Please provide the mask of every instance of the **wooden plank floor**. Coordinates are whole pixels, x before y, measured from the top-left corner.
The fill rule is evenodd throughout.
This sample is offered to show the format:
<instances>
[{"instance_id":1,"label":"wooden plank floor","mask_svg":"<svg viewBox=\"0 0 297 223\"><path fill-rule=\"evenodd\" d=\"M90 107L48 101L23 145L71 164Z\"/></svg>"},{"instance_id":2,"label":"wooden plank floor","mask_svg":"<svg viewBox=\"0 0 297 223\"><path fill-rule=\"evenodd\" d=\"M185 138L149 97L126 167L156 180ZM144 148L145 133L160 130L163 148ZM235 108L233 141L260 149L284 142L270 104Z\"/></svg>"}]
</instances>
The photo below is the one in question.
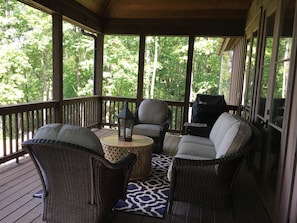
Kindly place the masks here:
<instances>
[{"instance_id":1,"label":"wooden plank floor","mask_svg":"<svg viewBox=\"0 0 297 223\"><path fill-rule=\"evenodd\" d=\"M41 183L38 175L32 162L28 156L24 156L18 164L14 163L3 165L0 166L0 223L39 223L43 222L41 218L42 208L42 200L31 196L41 188ZM248 208L243 211L235 211L235 214L239 212L239 215L232 219L230 210L219 210L202 209L195 205L177 202L173 207L173 214L166 214L164 219L159 219L137 215L129 214L121 212L116 212L112 223L120 223L124 222L131 223L201 223L237 223L261 222L247 216ZM170 155L174 155L180 138L179 136L171 135L166 135L164 143L164 154ZM98 137L101 137L116 133L112 130L106 129L96 130L94 131ZM240 193L237 198L241 203Z\"/></svg>"}]
</instances>

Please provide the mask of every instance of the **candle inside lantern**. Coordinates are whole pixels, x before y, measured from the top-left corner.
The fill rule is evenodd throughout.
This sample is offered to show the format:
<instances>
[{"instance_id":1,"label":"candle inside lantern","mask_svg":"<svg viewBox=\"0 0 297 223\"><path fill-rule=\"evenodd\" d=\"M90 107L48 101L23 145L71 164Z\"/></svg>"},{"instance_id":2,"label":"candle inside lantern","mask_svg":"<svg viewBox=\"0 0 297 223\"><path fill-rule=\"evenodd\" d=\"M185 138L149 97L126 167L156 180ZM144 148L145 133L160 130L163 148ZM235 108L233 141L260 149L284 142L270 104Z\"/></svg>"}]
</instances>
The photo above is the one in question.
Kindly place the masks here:
<instances>
[{"instance_id":1,"label":"candle inside lantern","mask_svg":"<svg viewBox=\"0 0 297 223\"><path fill-rule=\"evenodd\" d=\"M130 128L126 128L125 131L126 136L131 136L131 129Z\"/></svg>"}]
</instances>

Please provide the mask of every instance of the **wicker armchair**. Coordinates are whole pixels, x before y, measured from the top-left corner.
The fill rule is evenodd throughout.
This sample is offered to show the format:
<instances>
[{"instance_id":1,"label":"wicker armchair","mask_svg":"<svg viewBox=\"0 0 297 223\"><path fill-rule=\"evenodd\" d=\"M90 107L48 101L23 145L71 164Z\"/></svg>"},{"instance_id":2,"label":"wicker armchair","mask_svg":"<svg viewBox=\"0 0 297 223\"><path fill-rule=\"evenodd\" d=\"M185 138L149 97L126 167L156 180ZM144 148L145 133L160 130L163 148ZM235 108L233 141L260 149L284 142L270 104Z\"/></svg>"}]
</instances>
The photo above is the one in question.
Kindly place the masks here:
<instances>
[{"instance_id":1,"label":"wicker armchair","mask_svg":"<svg viewBox=\"0 0 297 223\"><path fill-rule=\"evenodd\" d=\"M134 134L144 135L152 138L154 141L153 152L162 152L163 148L163 144L165 135L168 130L171 119L171 111L168 106L166 102L160 100L154 99L144 99L140 104L138 108L135 113L135 122L133 130Z\"/></svg>"},{"instance_id":2,"label":"wicker armchair","mask_svg":"<svg viewBox=\"0 0 297 223\"><path fill-rule=\"evenodd\" d=\"M49 222L78 223L85 222L92 223L107 222L112 214L112 210L119 199L125 198L127 189L127 186L131 170L136 160L135 154L129 154L119 162L113 164L106 160L100 153L85 147L55 140L45 139L33 139L23 142L23 149L28 152L32 159L39 173L43 188L43 220Z\"/></svg>"},{"instance_id":3,"label":"wicker armchair","mask_svg":"<svg viewBox=\"0 0 297 223\"><path fill-rule=\"evenodd\" d=\"M172 165L171 180L169 200L169 214L172 210L173 202L176 201L186 202L199 204L201 207L218 208L233 208L232 199L232 189L234 180L239 170L241 165L252 149L259 145L260 135L257 129L251 125L252 131L252 136L248 143L237 151L226 155L221 158L215 159L193 160L174 157Z\"/></svg>"}]
</instances>

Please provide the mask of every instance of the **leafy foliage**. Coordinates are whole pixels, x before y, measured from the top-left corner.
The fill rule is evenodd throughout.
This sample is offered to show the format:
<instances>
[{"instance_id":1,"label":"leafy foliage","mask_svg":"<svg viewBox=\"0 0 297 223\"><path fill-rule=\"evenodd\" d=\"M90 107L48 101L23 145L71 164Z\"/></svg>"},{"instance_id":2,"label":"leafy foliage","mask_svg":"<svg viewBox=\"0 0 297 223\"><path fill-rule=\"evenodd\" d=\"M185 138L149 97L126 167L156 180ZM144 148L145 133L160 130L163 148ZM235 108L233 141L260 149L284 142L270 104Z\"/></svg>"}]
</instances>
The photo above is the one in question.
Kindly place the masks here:
<instances>
[{"instance_id":1,"label":"leafy foliage","mask_svg":"<svg viewBox=\"0 0 297 223\"><path fill-rule=\"evenodd\" d=\"M216 53L219 46L220 40L219 38L197 37L194 44L194 50L193 73L192 95L193 99L197 93L202 94L218 94L218 88L220 72L220 56Z\"/></svg>"},{"instance_id":2,"label":"leafy foliage","mask_svg":"<svg viewBox=\"0 0 297 223\"><path fill-rule=\"evenodd\" d=\"M154 98L170 100L178 100L182 101L184 99L185 89L186 66L187 62L188 38L186 37L163 37L165 36L157 37L158 36L152 37L148 36L146 40L145 72L144 91L144 96L147 98Z\"/></svg>"},{"instance_id":3,"label":"leafy foliage","mask_svg":"<svg viewBox=\"0 0 297 223\"><path fill-rule=\"evenodd\" d=\"M0 0L0 17L1 21L0 28L0 88L0 104L10 104L52 100L53 89L52 84L53 79L52 50L52 23L51 16L47 14L14 0ZM185 96L185 89L188 53L188 37L164 36L147 36L146 40L143 89L143 97L148 98L183 101ZM104 40L103 95L122 96L135 98L137 94L137 87L139 63L139 36L114 36L105 35ZM63 26L63 92L64 98L93 95L94 82L93 78L94 68L94 39L83 34L80 28L64 21ZM216 53L220 43L220 38L214 38L196 37L195 42L193 66L192 91L193 99L197 93L217 94L218 90L220 71L220 56Z\"/></svg>"},{"instance_id":4,"label":"leafy foliage","mask_svg":"<svg viewBox=\"0 0 297 223\"><path fill-rule=\"evenodd\" d=\"M81 29L69 23L65 22L63 24L63 53L64 57L63 64L63 83L64 85L63 90L63 94L65 98L70 98L80 96L91 96L93 93L93 86L94 78L93 80L94 54L94 40L89 37L84 36Z\"/></svg>"},{"instance_id":5,"label":"leafy foliage","mask_svg":"<svg viewBox=\"0 0 297 223\"><path fill-rule=\"evenodd\" d=\"M104 95L115 96L136 97L137 89L138 65L138 55L139 37L135 36L108 36L108 35L104 37L104 57L103 92Z\"/></svg>"},{"instance_id":6,"label":"leafy foliage","mask_svg":"<svg viewBox=\"0 0 297 223\"><path fill-rule=\"evenodd\" d=\"M49 100L52 94L49 94L52 76L51 33L51 28L50 16L37 10L20 3L14 0L10 1L1 0L0 5L0 19L5 22L0 24L1 47L0 60L1 65L0 72L1 82L0 93L1 97L0 104L6 104L23 103L27 102Z\"/></svg>"}]
</instances>

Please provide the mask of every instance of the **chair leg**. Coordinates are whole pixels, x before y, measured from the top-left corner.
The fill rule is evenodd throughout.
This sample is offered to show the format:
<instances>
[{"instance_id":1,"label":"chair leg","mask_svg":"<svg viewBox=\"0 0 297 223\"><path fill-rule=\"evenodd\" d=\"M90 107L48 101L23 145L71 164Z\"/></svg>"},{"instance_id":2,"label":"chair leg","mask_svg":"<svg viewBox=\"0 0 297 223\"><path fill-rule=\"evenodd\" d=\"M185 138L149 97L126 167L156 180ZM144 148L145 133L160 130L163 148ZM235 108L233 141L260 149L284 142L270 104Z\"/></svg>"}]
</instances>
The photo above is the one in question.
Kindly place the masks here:
<instances>
[{"instance_id":1,"label":"chair leg","mask_svg":"<svg viewBox=\"0 0 297 223\"><path fill-rule=\"evenodd\" d=\"M115 212L113 209L106 217L104 222L107 223L112 223L115 217Z\"/></svg>"},{"instance_id":2,"label":"chair leg","mask_svg":"<svg viewBox=\"0 0 297 223\"><path fill-rule=\"evenodd\" d=\"M156 153L161 154L163 151L163 142L158 140L156 140L154 144L155 150Z\"/></svg>"},{"instance_id":3,"label":"chair leg","mask_svg":"<svg viewBox=\"0 0 297 223\"><path fill-rule=\"evenodd\" d=\"M231 219L234 220L235 218L235 216L233 207L232 206L230 211L231 213Z\"/></svg>"},{"instance_id":4,"label":"chair leg","mask_svg":"<svg viewBox=\"0 0 297 223\"><path fill-rule=\"evenodd\" d=\"M169 211L167 211L170 215L172 212L173 201L169 201L168 210Z\"/></svg>"}]
</instances>

